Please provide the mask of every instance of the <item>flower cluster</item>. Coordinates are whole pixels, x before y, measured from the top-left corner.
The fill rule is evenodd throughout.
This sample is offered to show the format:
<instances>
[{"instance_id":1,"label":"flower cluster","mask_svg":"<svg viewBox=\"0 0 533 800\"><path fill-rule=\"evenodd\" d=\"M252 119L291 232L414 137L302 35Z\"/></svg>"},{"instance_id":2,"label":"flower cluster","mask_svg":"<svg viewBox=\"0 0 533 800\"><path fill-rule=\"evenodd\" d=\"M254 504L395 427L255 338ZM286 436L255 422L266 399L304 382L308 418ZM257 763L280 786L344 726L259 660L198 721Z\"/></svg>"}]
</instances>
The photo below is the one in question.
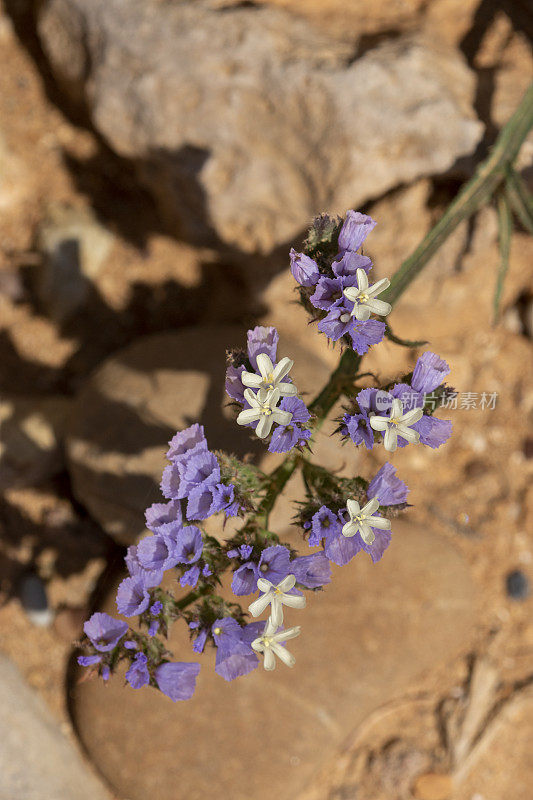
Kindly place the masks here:
<instances>
[{"instance_id":1,"label":"flower cluster","mask_svg":"<svg viewBox=\"0 0 533 800\"><path fill-rule=\"evenodd\" d=\"M345 565L362 550L369 554L373 562L379 561L391 540L390 520L380 514L394 515L398 509L405 507L408 491L406 484L397 477L395 468L387 462L367 486L361 479L355 483L340 479L334 489L321 486L319 473L315 481L310 480L312 490L310 501L301 513L302 526L308 533L308 546L322 546L325 556L340 567ZM325 495L329 496L327 504L320 503Z\"/></svg>"},{"instance_id":2,"label":"flower cluster","mask_svg":"<svg viewBox=\"0 0 533 800\"><path fill-rule=\"evenodd\" d=\"M342 418L339 430L345 438L349 438L357 445L364 444L366 448L372 449L377 435L382 435L385 449L391 452L410 443L420 443L433 448L438 448L447 441L451 434L451 422L433 417L434 404L426 404L425 395L429 393L445 395L445 387L442 382L449 372L448 364L434 353L426 351L418 360L412 373L386 390L374 388L363 389L355 397L354 407L346 412Z\"/></svg>"},{"instance_id":3,"label":"flower cluster","mask_svg":"<svg viewBox=\"0 0 533 800\"><path fill-rule=\"evenodd\" d=\"M306 242L305 252L299 253L292 249L290 255L292 274L299 285L302 302L318 323L318 329L333 341L342 340L349 345L360 355L365 354L371 345L379 343L384 337L386 326L381 320L370 318L372 314L382 317L390 313L391 305L377 297L391 285L389 279L382 279L373 284L369 284L368 273L372 267L371 259L358 252L366 238L376 225L375 221L360 212L348 211L345 220L335 221L326 216L317 218Z\"/></svg>"},{"instance_id":4,"label":"flower cluster","mask_svg":"<svg viewBox=\"0 0 533 800\"><path fill-rule=\"evenodd\" d=\"M294 363L289 357L277 358L279 336L275 328L260 326L248 331L247 349L229 353L225 389L238 408L237 424L252 428L274 454L294 451L269 475L261 471L250 459L210 450L201 425L195 424L177 433L170 442L160 487L164 500L146 509L147 534L124 555L127 574L117 588L116 604L121 620L99 611L84 624L83 652L77 661L106 680L123 664L126 682L135 690L149 685L176 701L192 697L200 668L199 661L176 662L166 646L170 626L181 619L187 626L195 659L215 650L214 671L227 682L249 674L262 662L265 670L274 670L277 658L290 667L296 662L284 643L300 634L300 626L284 627L285 608L304 610L307 591L319 591L331 581L332 565L345 566L361 551L379 562L391 540L393 520L407 507L408 489L391 463L385 463L370 482L360 476L340 477L308 459L313 422L317 429L325 419L327 411L341 394L351 399L334 433L370 449L381 439L388 452L416 441L437 448L450 437L451 422L434 418L427 394L445 398L450 390L443 384L450 367L434 353L425 352L402 380L362 389L355 373L360 360L349 348L342 356L341 365L311 406L319 419L312 417L290 375ZM291 271L300 286L301 302L319 322L318 329L335 341L341 339L360 356L384 337L385 324L371 315L386 316L391 307L377 296L390 284L386 279L369 285L370 259L358 251L376 223L369 217L350 210L343 221L321 216L312 227L303 253L291 252ZM306 497L298 503L296 519L311 550L304 556L268 529L269 512L285 484L296 468L302 471ZM234 533L226 538L209 535L204 523L216 514L224 523L232 516ZM225 573L231 573L231 585L218 594ZM243 610L239 599L256 594ZM267 621L256 619L268 611Z\"/></svg>"},{"instance_id":5,"label":"flower cluster","mask_svg":"<svg viewBox=\"0 0 533 800\"><path fill-rule=\"evenodd\" d=\"M276 356L279 336L275 328L259 326L248 332L247 350L229 353L230 362L226 374L226 392L242 409L237 418L237 424L253 427L257 436L262 439L270 436L269 452L284 453L296 447L303 447L312 435L307 425L311 416L305 404L297 395L297 388L288 375L294 362L286 356L276 363Z\"/></svg>"}]
</instances>

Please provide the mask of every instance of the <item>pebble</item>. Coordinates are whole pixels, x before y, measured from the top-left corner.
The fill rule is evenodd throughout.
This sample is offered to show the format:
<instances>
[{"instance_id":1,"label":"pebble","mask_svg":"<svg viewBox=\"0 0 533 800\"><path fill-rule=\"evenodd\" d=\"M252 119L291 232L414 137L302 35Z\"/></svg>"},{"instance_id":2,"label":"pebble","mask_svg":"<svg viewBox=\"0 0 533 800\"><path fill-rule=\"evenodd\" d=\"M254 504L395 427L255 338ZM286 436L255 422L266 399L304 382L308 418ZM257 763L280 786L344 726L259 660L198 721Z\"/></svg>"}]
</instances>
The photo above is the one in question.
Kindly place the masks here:
<instances>
[{"instance_id":1,"label":"pebble","mask_svg":"<svg viewBox=\"0 0 533 800\"><path fill-rule=\"evenodd\" d=\"M508 596L514 600L525 600L530 594L530 583L528 578L525 573L520 570L514 570L506 576L506 591Z\"/></svg>"}]
</instances>

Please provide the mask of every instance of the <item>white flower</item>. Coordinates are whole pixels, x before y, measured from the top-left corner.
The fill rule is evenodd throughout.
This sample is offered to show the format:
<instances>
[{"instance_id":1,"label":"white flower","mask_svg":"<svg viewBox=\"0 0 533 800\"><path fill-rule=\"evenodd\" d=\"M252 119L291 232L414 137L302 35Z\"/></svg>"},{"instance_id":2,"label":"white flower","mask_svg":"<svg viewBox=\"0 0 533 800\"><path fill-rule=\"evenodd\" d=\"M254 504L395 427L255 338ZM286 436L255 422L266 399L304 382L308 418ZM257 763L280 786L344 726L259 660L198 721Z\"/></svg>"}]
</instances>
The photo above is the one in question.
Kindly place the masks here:
<instances>
[{"instance_id":1,"label":"white flower","mask_svg":"<svg viewBox=\"0 0 533 800\"><path fill-rule=\"evenodd\" d=\"M242 383L246 386L255 389L259 389L261 393L274 389L278 389L281 397L288 396L293 396L297 394L297 388L293 383L281 381L288 374L292 368L294 363L291 359L285 357L274 367L272 362L268 355L261 353L257 356L257 366L260 374L248 372L243 372L241 376Z\"/></svg>"},{"instance_id":2,"label":"white flower","mask_svg":"<svg viewBox=\"0 0 533 800\"><path fill-rule=\"evenodd\" d=\"M402 403L399 399L395 398L392 403L389 419L375 414L370 417L370 425L374 430L384 432L384 448L390 452L394 452L397 447L397 441L398 435L411 443L419 443L420 435L417 431L411 430L411 426L421 419L423 412L421 408L416 408L403 413L403 407Z\"/></svg>"},{"instance_id":3,"label":"white flower","mask_svg":"<svg viewBox=\"0 0 533 800\"><path fill-rule=\"evenodd\" d=\"M273 585L270 581L264 578L259 578L257 582L257 586L260 591L265 592L261 596L251 603L248 609L253 616L257 617L266 609L268 605L271 605L271 613L270 618L276 629L283 623L283 605L300 609L306 607L306 598L301 595L289 594L288 592L294 587L296 580L295 575L287 575L277 586Z\"/></svg>"},{"instance_id":4,"label":"white flower","mask_svg":"<svg viewBox=\"0 0 533 800\"><path fill-rule=\"evenodd\" d=\"M389 303L376 299L376 296L389 287L390 281L386 278L380 280L371 286L369 286L368 277L366 273L363 269L359 268L356 272L358 287L348 287L342 291L346 298L355 304L351 314L343 314L340 318L340 322L348 322L351 316L355 316L358 321L365 321L369 319L372 312L382 316L388 315L393 308Z\"/></svg>"},{"instance_id":5,"label":"white flower","mask_svg":"<svg viewBox=\"0 0 533 800\"><path fill-rule=\"evenodd\" d=\"M288 425L292 417L292 413L276 408L278 402L280 398L280 392L278 388L262 393L255 394L249 387L244 393L244 397L252 408L241 411L237 418L237 424L244 425L257 421L256 434L259 438L265 438L270 432L273 424L277 423L283 426Z\"/></svg>"},{"instance_id":6,"label":"white flower","mask_svg":"<svg viewBox=\"0 0 533 800\"><path fill-rule=\"evenodd\" d=\"M276 665L275 656L279 658L289 667L294 666L295 662L294 656L282 646L282 642L298 636L301 629L299 625L276 633L277 626L273 624L271 619L269 619L261 636L254 640L251 644L252 650L264 654L264 669L269 671L274 670Z\"/></svg>"},{"instance_id":7,"label":"white flower","mask_svg":"<svg viewBox=\"0 0 533 800\"><path fill-rule=\"evenodd\" d=\"M373 498L361 509L358 501L351 499L347 499L347 510L351 520L342 527L342 534L348 538L352 537L359 532L363 541L370 546L376 538L371 528L376 528L386 530L391 528L391 521L378 516L372 516L379 506L379 502L377 498Z\"/></svg>"}]
</instances>

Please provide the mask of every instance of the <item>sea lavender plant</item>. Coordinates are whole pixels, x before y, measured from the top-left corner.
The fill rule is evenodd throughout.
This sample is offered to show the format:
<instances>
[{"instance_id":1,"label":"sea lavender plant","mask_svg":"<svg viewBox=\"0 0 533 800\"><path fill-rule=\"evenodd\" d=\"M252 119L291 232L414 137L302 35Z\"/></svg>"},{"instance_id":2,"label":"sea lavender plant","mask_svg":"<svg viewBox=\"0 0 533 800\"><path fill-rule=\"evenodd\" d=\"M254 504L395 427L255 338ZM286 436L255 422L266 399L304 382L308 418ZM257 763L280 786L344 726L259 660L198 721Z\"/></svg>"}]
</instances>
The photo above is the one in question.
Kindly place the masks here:
<instances>
[{"instance_id":1,"label":"sea lavender plant","mask_svg":"<svg viewBox=\"0 0 533 800\"><path fill-rule=\"evenodd\" d=\"M323 215L315 220L301 253L290 251L290 269L298 287L299 299L322 334L343 348L340 360L325 386L307 407L290 376L293 362L285 353L278 361L278 332L272 327L257 327L248 332L247 348L229 353L225 389L236 408L236 424L246 426L274 452L287 454L270 474L225 452L210 452L203 428L196 424L176 434L169 444L161 485L164 502L154 504L145 512L149 535L128 549L125 559L128 574L118 588L116 602L123 621L97 611L84 625L85 636L78 662L107 680L123 662L127 684L136 689L149 685L176 702L192 697L201 665L196 661L175 662L166 645L169 629L179 619L187 625L192 644L190 659L203 653L207 645L215 649L215 672L228 682L246 675L262 663L267 671L275 668L277 658L291 668L296 661L283 644L300 634L301 626L284 627L285 607L293 608L305 621L306 591L318 591L331 580L331 563L343 566L362 551L378 562L390 542L392 520L407 507L408 488L387 461L369 481L362 476L338 477L308 459L314 433L321 428L339 397L347 402L331 435L365 448L394 453L397 447L420 444L439 448L450 436L452 424L433 415L451 391L444 383L450 368L437 354L427 351L418 359L412 372L394 381L364 387L360 366L363 355L386 336L397 344L413 347L423 343L398 340L385 320L393 305L461 221L471 217L493 198L497 199L501 257L494 299L494 316L496 321L508 260L513 211L522 227L533 233L533 201L514 166L521 146L533 124L533 85L513 116L502 130L489 155L431 231L390 280L371 281L372 260L360 251L377 223L361 212L348 211L344 220ZM307 495L298 505L296 520L311 551L301 556L269 529L269 514L291 476L298 468L303 475ZM225 540L209 536L203 526L213 516L238 518L238 531ZM223 574L231 570L234 599L259 593L247 604L250 620L239 602L227 601L217 594ZM185 595L177 587L190 587Z\"/></svg>"},{"instance_id":2,"label":"sea lavender plant","mask_svg":"<svg viewBox=\"0 0 533 800\"><path fill-rule=\"evenodd\" d=\"M344 349L340 362L323 391L307 407L291 375L294 362L286 353L278 353L279 337L275 328L258 326L249 331L245 348L229 352L225 388L235 412L235 424L247 427L273 453L286 454L279 466L268 475L248 460L210 448L202 425L195 424L176 433L170 442L161 482L163 500L146 509L147 535L126 551L127 574L119 585L115 602L122 620L96 612L85 625L85 638L79 664L98 672L106 681L123 661L127 683L136 690L150 684L174 701L191 698L200 668L197 658L208 646L216 649L214 671L228 682L246 675L262 663L266 670L274 670L278 659L291 668L296 661L284 644L301 633L301 626L284 627L285 609L294 609L305 620L306 592L320 590L331 581L331 563L344 566L362 551L377 563L392 540L391 521L405 508L408 490L391 463L385 462L374 477L338 477L309 459L314 433L322 426L336 400L343 394L348 403L331 432L340 445L347 440L369 449L383 445L390 452L409 443L439 447L450 436L450 423L432 415L449 390L443 382L449 372L448 364L428 350L419 357L412 372L395 382L363 387L360 366L363 355L388 333L384 318L392 310L390 303L378 297L389 287L388 278L371 282L372 261L360 251L376 224L368 215L348 210L344 220L323 215L314 221L301 254L291 250L290 267L302 303L321 332ZM269 528L269 513L294 470L302 470L307 495L297 504L295 520L310 551L301 555ZM166 645L169 629L178 619L187 625L192 645L189 660L175 662ZM226 538L207 535L204 522L214 516L237 519L236 532ZM217 593L224 573L231 573L231 602Z\"/></svg>"}]
</instances>

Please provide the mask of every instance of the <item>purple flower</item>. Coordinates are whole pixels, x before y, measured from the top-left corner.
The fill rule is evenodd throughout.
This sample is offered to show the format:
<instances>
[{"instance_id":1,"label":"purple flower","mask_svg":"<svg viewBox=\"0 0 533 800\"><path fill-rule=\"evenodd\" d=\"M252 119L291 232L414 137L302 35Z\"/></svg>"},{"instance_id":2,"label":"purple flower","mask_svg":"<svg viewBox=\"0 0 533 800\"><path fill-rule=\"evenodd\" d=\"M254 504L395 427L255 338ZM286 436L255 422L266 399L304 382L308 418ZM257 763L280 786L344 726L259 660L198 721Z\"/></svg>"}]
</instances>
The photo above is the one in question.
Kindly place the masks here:
<instances>
[{"instance_id":1,"label":"purple flower","mask_svg":"<svg viewBox=\"0 0 533 800\"><path fill-rule=\"evenodd\" d=\"M267 548L262 552L258 567L258 577L263 577L270 581L276 585L285 577L290 573L289 565L290 563L290 554L287 548L280 545L276 545Z\"/></svg>"},{"instance_id":2,"label":"purple flower","mask_svg":"<svg viewBox=\"0 0 533 800\"><path fill-rule=\"evenodd\" d=\"M191 450L199 447L207 451L207 442L204 435L204 427L198 424L193 424L188 428L178 432L175 435L169 443L169 449L167 453L168 460L173 461L180 458Z\"/></svg>"},{"instance_id":3,"label":"purple flower","mask_svg":"<svg viewBox=\"0 0 533 800\"><path fill-rule=\"evenodd\" d=\"M111 673L110 669L108 665L103 665L101 669L101 673L100 673L103 680L105 681L109 680Z\"/></svg>"},{"instance_id":4,"label":"purple flower","mask_svg":"<svg viewBox=\"0 0 533 800\"><path fill-rule=\"evenodd\" d=\"M147 656L143 653L138 653L125 675L126 680L132 688L137 689L141 688L150 682L150 676L147 665Z\"/></svg>"},{"instance_id":5,"label":"purple flower","mask_svg":"<svg viewBox=\"0 0 533 800\"><path fill-rule=\"evenodd\" d=\"M356 276L349 275L344 277L330 278L323 276L319 279L315 292L310 298L311 303L317 308L329 312L332 307L342 307L343 313L348 312L353 308L353 304L343 295L343 289L357 284L357 280Z\"/></svg>"},{"instance_id":6,"label":"purple flower","mask_svg":"<svg viewBox=\"0 0 533 800\"><path fill-rule=\"evenodd\" d=\"M338 260L333 261L332 268L334 273L337 277L352 275L356 275L356 271L360 268L365 270L368 273L372 267L372 260L366 256L350 251L346 251Z\"/></svg>"},{"instance_id":7,"label":"purple flower","mask_svg":"<svg viewBox=\"0 0 533 800\"><path fill-rule=\"evenodd\" d=\"M152 620L150 623L148 630L148 634L151 638L152 637L156 635L158 631L160 626L160 622L157 620Z\"/></svg>"},{"instance_id":8,"label":"purple flower","mask_svg":"<svg viewBox=\"0 0 533 800\"><path fill-rule=\"evenodd\" d=\"M412 375L411 384L414 389L424 394L431 392L441 384L450 371L449 365L436 354L426 350L418 359Z\"/></svg>"},{"instance_id":9,"label":"purple flower","mask_svg":"<svg viewBox=\"0 0 533 800\"><path fill-rule=\"evenodd\" d=\"M163 608L163 606L161 602L160 601L156 601L150 608L150 613L154 616L158 616L161 612Z\"/></svg>"},{"instance_id":10,"label":"purple flower","mask_svg":"<svg viewBox=\"0 0 533 800\"><path fill-rule=\"evenodd\" d=\"M310 418L310 414L304 402L299 397L285 397L279 405L282 410L290 412L292 416L289 424L285 426L281 425L277 426L273 434L268 448L269 452L286 452L292 449L295 445L304 443L311 437L311 431L303 429L301 426L307 423Z\"/></svg>"},{"instance_id":11,"label":"purple flower","mask_svg":"<svg viewBox=\"0 0 533 800\"><path fill-rule=\"evenodd\" d=\"M102 656L96 655L80 655L77 659L77 663L81 666L85 667L93 665L102 661Z\"/></svg>"},{"instance_id":12,"label":"purple flower","mask_svg":"<svg viewBox=\"0 0 533 800\"><path fill-rule=\"evenodd\" d=\"M308 287L316 285L320 275L316 262L308 256L302 253L297 253L292 247L289 254L291 264L290 266L292 274L295 279L300 285Z\"/></svg>"},{"instance_id":13,"label":"purple flower","mask_svg":"<svg viewBox=\"0 0 533 800\"><path fill-rule=\"evenodd\" d=\"M146 510L145 515L147 528L156 534L160 526L172 522L179 526L182 524L182 518L181 505L179 501L173 500L168 503L155 503Z\"/></svg>"},{"instance_id":14,"label":"purple flower","mask_svg":"<svg viewBox=\"0 0 533 800\"><path fill-rule=\"evenodd\" d=\"M401 399L404 410L405 411L411 410L415 408L424 406L424 395L407 384L406 383L394 384L390 392L391 397Z\"/></svg>"},{"instance_id":15,"label":"purple flower","mask_svg":"<svg viewBox=\"0 0 533 800\"><path fill-rule=\"evenodd\" d=\"M167 662L156 668L154 675L155 679L160 690L173 701L187 700L191 698L194 693L196 682L200 669L200 664L196 663L172 662Z\"/></svg>"},{"instance_id":16,"label":"purple flower","mask_svg":"<svg viewBox=\"0 0 533 800\"><path fill-rule=\"evenodd\" d=\"M354 320L354 324L350 330L350 335L352 339L353 348L359 355L363 355L369 350L370 346L380 343L384 338L386 327L385 323L379 320L374 319L370 319L366 321L358 321Z\"/></svg>"},{"instance_id":17,"label":"purple flower","mask_svg":"<svg viewBox=\"0 0 533 800\"><path fill-rule=\"evenodd\" d=\"M452 421L439 419L432 416L424 415L419 421L412 426L414 430L418 431L420 435L420 443L428 446L434 449L438 448L450 438L452 430Z\"/></svg>"},{"instance_id":18,"label":"purple flower","mask_svg":"<svg viewBox=\"0 0 533 800\"><path fill-rule=\"evenodd\" d=\"M160 487L163 496L167 498L177 500L184 496L181 492L181 479L179 467L174 463L171 464L166 466L163 472Z\"/></svg>"},{"instance_id":19,"label":"purple flower","mask_svg":"<svg viewBox=\"0 0 533 800\"><path fill-rule=\"evenodd\" d=\"M244 544L237 549L232 550L227 553L228 557L239 557L244 560L249 558L253 551L253 546Z\"/></svg>"},{"instance_id":20,"label":"purple flower","mask_svg":"<svg viewBox=\"0 0 533 800\"><path fill-rule=\"evenodd\" d=\"M137 650L138 648L137 643L131 640L129 640L124 642L124 648L130 650Z\"/></svg>"},{"instance_id":21,"label":"purple flower","mask_svg":"<svg viewBox=\"0 0 533 800\"><path fill-rule=\"evenodd\" d=\"M115 619L106 613L102 612L97 612L92 615L89 620L84 623L84 631L87 636L96 649L101 652L108 652L115 648L118 643L128 630L128 624Z\"/></svg>"},{"instance_id":22,"label":"purple flower","mask_svg":"<svg viewBox=\"0 0 533 800\"><path fill-rule=\"evenodd\" d=\"M390 542L391 536L390 531L385 531L376 529L372 529L375 536L375 540L371 545L367 545L362 539L359 533L352 537L344 537L341 532L327 536L325 542L324 551L327 557L336 564L340 566L344 566L358 553L362 550L368 553L371 557L374 563L380 560L386 548Z\"/></svg>"},{"instance_id":23,"label":"purple flower","mask_svg":"<svg viewBox=\"0 0 533 800\"><path fill-rule=\"evenodd\" d=\"M237 367L229 365L226 371L225 389L227 394L234 400L244 405L244 386L241 379L241 376L245 369L244 365Z\"/></svg>"},{"instance_id":24,"label":"purple flower","mask_svg":"<svg viewBox=\"0 0 533 800\"><path fill-rule=\"evenodd\" d=\"M215 513L221 510L221 506L216 484L201 484L192 489L189 495L187 506L187 517L191 520L203 520Z\"/></svg>"},{"instance_id":25,"label":"purple flower","mask_svg":"<svg viewBox=\"0 0 533 800\"><path fill-rule=\"evenodd\" d=\"M331 581L331 570L329 560L323 552L318 552L310 555L296 558L292 561L290 566L291 572L295 575L297 583L311 589L323 586Z\"/></svg>"},{"instance_id":26,"label":"purple flower","mask_svg":"<svg viewBox=\"0 0 533 800\"><path fill-rule=\"evenodd\" d=\"M374 442L374 432L370 426L368 414L362 413L350 415L346 413L343 418L344 426L343 433L349 437L355 445L359 445L364 444L367 449L372 449Z\"/></svg>"},{"instance_id":27,"label":"purple flower","mask_svg":"<svg viewBox=\"0 0 533 800\"><path fill-rule=\"evenodd\" d=\"M180 581L180 585L183 587L188 585L194 588L198 581L200 574L200 570L199 566L195 565L190 568L181 576Z\"/></svg>"},{"instance_id":28,"label":"purple flower","mask_svg":"<svg viewBox=\"0 0 533 800\"><path fill-rule=\"evenodd\" d=\"M395 468L387 461L380 469L370 483L367 490L367 497L370 499L376 497L379 501L380 505L392 505L401 504L406 502L409 489L403 481L397 477Z\"/></svg>"},{"instance_id":29,"label":"purple flower","mask_svg":"<svg viewBox=\"0 0 533 800\"><path fill-rule=\"evenodd\" d=\"M248 562L240 566L234 573L231 584L233 593L238 596L247 595L256 591L257 585L257 580L259 576L257 565L252 562Z\"/></svg>"},{"instance_id":30,"label":"purple flower","mask_svg":"<svg viewBox=\"0 0 533 800\"><path fill-rule=\"evenodd\" d=\"M216 486L217 500L217 511L223 510L227 518L228 517L232 517L237 515L241 508L239 501L235 499L235 487L232 483L227 486L223 484L219 484Z\"/></svg>"},{"instance_id":31,"label":"purple flower","mask_svg":"<svg viewBox=\"0 0 533 800\"><path fill-rule=\"evenodd\" d=\"M220 482L220 468L216 456L212 453L208 451L203 451L190 456L180 473L182 480L182 484L180 488L180 493L184 497L188 496L193 489L201 485L213 485Z\"/></svg>"},{"instance_id":32,"label":"purple flower","mask_svg":"<svg viewBox=\"0 0 533 800\"><path fill-rule=\"evenodd\" d=\"M339 251L355 251L359 249L363 242L376 225L376 222L369 216L352 210L348 210L338 238L338 243Z\"/></svg>"},{"instance_id":33,"label":"purple flower","mask_svg":"<svg viewBox=\"0 0 533 800\"><path fill-rule=\"evenodd\" d=\"M211 629L217 648L215 671L228 682L247 674L257 667L258 659L251 647L251 641L256 638L264 627L264 623L252 623L243 629L233 618L225 618L220 620L216 620Z\"/></svg>"},{"instance_id":34,"label":"purple flower","mask_svg":"<svg viewBox=\"0 0 533 800\"><path fill-rule=\"evenodd\" d=\"M311 522L311 532L308 538L308 544L311 546L319 545L323 538L335 534L340 533L341 527L338 517L324 504L313 516Z\"/></svg>"},{"instance_id":35,"label":"purple flower","mask_svg":"<svg viewBox=\"0 0 533 800\"><path fill-rule=\"evenodd\" d=\"M201 628L198 632L195 640L193 644L193 650L197 653L202 653L204 649L206 640L208 635L208 630L205 628ZM190 623L189 627L192 627L193 623Z\"/></svg>"},{"instance_id":36,"label":"purple flower","mask_svg":"<svg viewBox=\"0 0 533 800\"><path fill-rule=\"evenodd\" d=\"M182 529L178 535L176 551L175 554L179 563L192 564L200 559L203 548L203 543L201 531L195 526L187 526Z\"/></svg>"},{"instance_id":37,"label":"purple flower","mask_svg":"<svg viewBox=\"0 0 533 800\"><path fill-rule=\"evenodd\" d=\"M141 564L138 557L138 547L135 545L131 545L127 550L125 561L129 572L132 577L136 576L141 578L146 588L151 588L160 585L163 578L163 571L154 571L145 569Z\"/></svg>"},{"instance_id":38,"label":"purple flower","mask_svg":"<svg viewBox=\"0 0 533 800\"><path fill-rule=\"evenodd\" d=\"M392 403L392 396L387 392L372 387L361 390L356 396L356 400L360 408L364 413L373 412L387 415Z\"/></svg>"},{"instance_id":39,"label":"purple flower","mask_svg":"<svg viewBox=\"0 0 533 800\"><path fill-rule=\"evenodd\" d=\"M146 570L165 571L175 566L179 560L175 553L175 542L162 534L145 537L137 546L137 557L140 563Z\"/></svg>"},{"instance_id":40,"label":"purple flower","mask_svg":"<svg viewBox=\"0 0 533 800\"><path fill-rule=\"evenodd\" d=\"M231 617L225 617L215 620L211 627L211 631L214 640L217 647L227 645L232 641L240 641L242 629L237 620Z\"/></svg>"},{"instance_id":41,"label":"purple flower","mask_svg":"<svg viewBox=\"0 0 533 800\"><path fill-rule=\"evenodd\" d=\"M267 354L274 365L276 362L276 354L279 337L277 330L273 327L266 327L258 326L253 329L248 331L247 337L248 347L248 354L249 360L254 370L258 372L257 360L257 355L261 353Z\"/></svg>"},{"instance_id":42,"label":"purple flower","mask_svg":"<svg viewBox=\"0 0 533 800\"><path fill-rule=\"evenodd\" d=\"M125 579L121 582L117 590L116 603L119 612L127 617L138 615L144 612L148 607L150 603L150 596L147 590L144 582L140 576L136 575Z\"/></svg>"}]
</instances>

